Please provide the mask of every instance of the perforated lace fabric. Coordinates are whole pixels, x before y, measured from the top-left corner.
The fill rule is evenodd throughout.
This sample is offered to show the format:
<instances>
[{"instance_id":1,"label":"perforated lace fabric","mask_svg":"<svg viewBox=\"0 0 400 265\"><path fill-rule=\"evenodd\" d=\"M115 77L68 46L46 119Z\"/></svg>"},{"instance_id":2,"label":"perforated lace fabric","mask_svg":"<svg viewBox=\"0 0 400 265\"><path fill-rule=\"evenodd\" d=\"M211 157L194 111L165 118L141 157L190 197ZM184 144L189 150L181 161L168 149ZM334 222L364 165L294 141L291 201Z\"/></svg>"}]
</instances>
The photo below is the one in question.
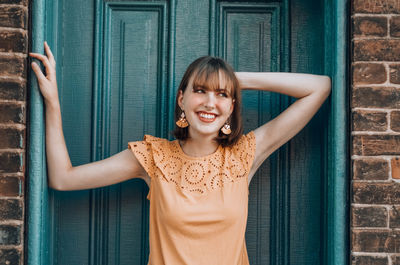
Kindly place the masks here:
<instances>
[{"instance_id":1,"label":"perforated lace fabric","mask_svg":"<svg viewBox=\"0 0 400 265\"><path fill-rule=\"evenodd\" d=\"M174 183L177 188L183 189L194 193L205 194L209 191L221 188L228 183L236 182L239 179L247 177L254 157L255 145L254 133L250 132L240 138L236 144L230 147L224 147L219 146L213 154L201 157L192 157L185 154L180 146L178 140L170 141L149 135L145 135L143 141L131 142L127 145L133 152L140 163L151 178L157 177L167 182Z\"/></svg>"},{"instance_id":2,"label":"perforated lace fabric","mask_svg":"<svg viewBox=\"0 0 400 265\"><path fill-rule=\"evenodd\" d=\"M149 240L150 252L148 265L208 265L212 264L225 265L249 265L245 238L248 210L248 175L254 159L255 147L255 141L254 132L241 136L238 142L231 147L218 147L214 153L203 157L192 157L185 154L177 141L170 141L147 135L143 141L132 142L128 144L135 156L151 178L151 186L147 197L150 201L149 222Z\"/></svg>"}]
</instances>

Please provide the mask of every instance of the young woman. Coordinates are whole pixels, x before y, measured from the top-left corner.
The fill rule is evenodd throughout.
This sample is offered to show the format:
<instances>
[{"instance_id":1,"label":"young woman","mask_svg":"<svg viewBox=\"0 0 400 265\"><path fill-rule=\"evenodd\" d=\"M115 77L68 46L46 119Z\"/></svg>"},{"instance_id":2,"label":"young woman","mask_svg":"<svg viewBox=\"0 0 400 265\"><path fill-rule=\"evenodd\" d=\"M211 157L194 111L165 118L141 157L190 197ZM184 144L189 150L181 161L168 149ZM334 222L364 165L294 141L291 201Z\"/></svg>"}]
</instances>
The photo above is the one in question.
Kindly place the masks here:
<instances>
[{"instance_id":1,"label":"young woman","mask_svg":"<svg viewBox=\"0 0 400 265\"><path fill-rule=\"evenodd\" d=\"M46 72L45 76L36 63L32 63L32 67L37 77L46 108L46 147L49 183L50 187L59 190L69 190L88 189L110 185L133 178L142 178L150 188L148 196L150 203L150 249L149 264L201 264L240 265L249 264L245 242L245 235L248 206L248 186L257 169L268 156L299 132L309 121L317 111L330 93L331 82L329 77L307 74L283 73L252 73L242 72L234 73L231 67L220 58L208 56L202 57L194 61L185 72L177 92L175 116L177 126L174 133L177 140L171 141L146 135L143 141L130 142L127 149L104 160L78 166L71 165L63 134L56 79L55 61L49 46L45 43L46 56L31 52L30 57L38 59L44 64ZM255 89L282 93L299 99L277 117L246 135L242 134L241 114L241 89Z\"/></svg>"}]
</instances>

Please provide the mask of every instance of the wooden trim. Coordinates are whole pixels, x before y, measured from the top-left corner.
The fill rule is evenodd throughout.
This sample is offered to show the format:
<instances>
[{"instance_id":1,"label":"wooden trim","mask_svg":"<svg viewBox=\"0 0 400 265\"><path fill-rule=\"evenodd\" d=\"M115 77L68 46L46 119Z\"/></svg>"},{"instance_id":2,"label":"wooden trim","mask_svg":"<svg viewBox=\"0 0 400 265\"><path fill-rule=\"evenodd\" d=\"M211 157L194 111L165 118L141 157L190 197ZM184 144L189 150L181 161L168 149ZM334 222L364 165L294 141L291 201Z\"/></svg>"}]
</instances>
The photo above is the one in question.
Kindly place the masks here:
<instances>
[{"instance_id":1,"label":"wooden trim","mask_svg":"<svg viewBox=\"0 0 400 265\"><path fill-rule=\"evenodd\" d=\"M327 195L325 199L326 214L325 219L325 259L324 264L331 265L343 264L344 265L349 264L349 202L348 198L349 190L349 166L350 162L349 155L349 102L348 98L349 78L348 80L349 72L348 49L350 42L348 35L349 5L349 0L338 0L334 1L326 0L326 25L331 28L331 35L326 37L327 57L325 61L330 66L326 65L327 72L332 78L331 110L331 114L327 136L328 146L327 167L328 169L327 180L325 188Z\"/></svg>"},{"instance_id":2,"label":"wooden trim","mask_svg":"<svg viewBox=\"0 0 400 265\"><path fill-rule=\"evenodd\" d=\"M48 222L48 196L45 153L45 130L43 101L37 84L37 80L32 70L30 70L29 87L30 94L29 99L30 110L29 125L29 147L27 157L28 176L27 181L28 198L27 205L27 238L25 246L26 260L27 264L48 264L47 260L48 248L47 236ZM31 30L32 36L32 44L31 48L33 52L43 53L43 43L45 39L45 31L46 27L45 18L46 3L45 0L32 1L32 25Z\"/></svg>"}]
</instances>

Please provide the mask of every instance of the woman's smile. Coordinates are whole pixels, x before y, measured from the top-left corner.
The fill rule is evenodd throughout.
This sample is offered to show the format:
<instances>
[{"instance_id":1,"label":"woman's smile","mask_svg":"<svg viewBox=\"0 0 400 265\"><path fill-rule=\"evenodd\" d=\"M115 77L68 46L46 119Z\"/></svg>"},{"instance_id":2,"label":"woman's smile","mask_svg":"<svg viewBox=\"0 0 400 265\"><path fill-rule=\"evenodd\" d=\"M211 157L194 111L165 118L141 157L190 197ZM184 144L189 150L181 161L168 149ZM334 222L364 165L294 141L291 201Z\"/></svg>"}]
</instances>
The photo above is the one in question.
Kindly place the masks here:
<instances>
[{"instance_id":1,"label":"woman's smile","mask_svg":"<svg viewBox=\"0 0 400 265\"><path fill-rule=\"evenodd\" d=\"M211 123L211 122L215 121L216 117L217 117L217 115L213 113L211 113L200 111L201 112L197 112L197 114L199 118L202 122Z\"/></svg>"}]
</instances>

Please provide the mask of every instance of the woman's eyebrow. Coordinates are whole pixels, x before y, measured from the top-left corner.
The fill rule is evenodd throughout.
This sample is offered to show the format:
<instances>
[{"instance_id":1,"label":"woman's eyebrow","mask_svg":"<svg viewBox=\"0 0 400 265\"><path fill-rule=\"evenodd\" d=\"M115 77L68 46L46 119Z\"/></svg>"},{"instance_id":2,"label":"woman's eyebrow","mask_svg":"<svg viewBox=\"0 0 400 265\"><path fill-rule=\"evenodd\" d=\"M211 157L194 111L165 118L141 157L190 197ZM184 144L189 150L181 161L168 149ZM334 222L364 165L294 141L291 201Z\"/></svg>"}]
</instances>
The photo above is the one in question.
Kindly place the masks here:
<instances>
[{"instance_id":1,"label":"woman's eyebrow","mask_svg":"<svg viewBox=\"0 0 400 265\"><path fill-rule=\"evenodd\" d=\"M193 89L208 89L206 86L202 85L195 84L193 87Z\"/></svg>"}]
</instances>

